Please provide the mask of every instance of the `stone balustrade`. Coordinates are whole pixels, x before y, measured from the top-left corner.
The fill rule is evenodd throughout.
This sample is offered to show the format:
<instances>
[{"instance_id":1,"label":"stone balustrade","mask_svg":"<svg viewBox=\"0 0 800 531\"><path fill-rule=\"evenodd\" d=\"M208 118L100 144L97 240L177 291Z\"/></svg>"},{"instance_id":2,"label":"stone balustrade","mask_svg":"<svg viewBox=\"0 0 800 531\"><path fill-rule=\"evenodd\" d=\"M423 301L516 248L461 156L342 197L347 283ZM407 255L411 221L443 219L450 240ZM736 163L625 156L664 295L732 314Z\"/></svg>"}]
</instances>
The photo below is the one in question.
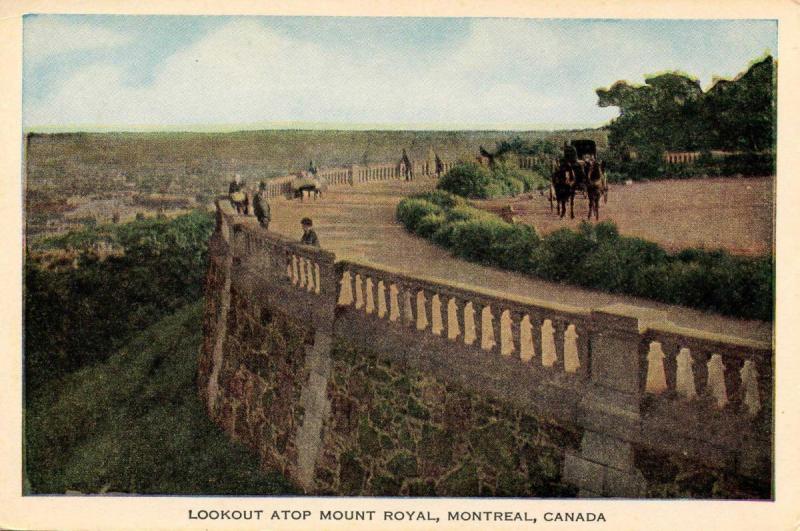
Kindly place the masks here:
<instances>
[{"instance_id":1,"label":"stone balustrade","mask_svg":"<svg viewBox=\"0 0 800 531\"><path fill-rule=\"evenodd\" d=\"M638 315L638 308L619 305L597 308L574 307L403 273L386 266L350 261L337 261L334 253L303 245L264 230L251 219L237 215L226 198L217 201L217 231L233 256L233 283L242 283L252 296L280 307L283 311L360 348L379 349L440 378L507 401L524 410L585 430L582 454L570 456L565 462L565 478L590 495L640 495L643 488L632 457L615 461L607 454L632 456L632 445L703 460L710 465L728 466L732 461L761 475L771 455L773 356L771 345L674 326L662 317ZM352 170L359 183L394 178L395 166L385 165Z\"/></svg>"},{"instance_id":2,"label":"stone balustrade","mask_svg":"<svg viewBox=\"0 0 800 531\"><path fill-rule=\"evenodd\" d=\"M383 163L362 165L354 164L344 167L319 168L317 176L324 179L329 186L353 185L374 182L406 179L399 163ZM272 198L290 196L292 192L291 182L295 178L294 174L270 179L267 182L267 197ZM436 176L436 166L433 161L412 161L413 176ZM519 157L519 167L526 169L533 168L535 162L540 159L534 157ZM447 173L457 162L451 161L442 161L441 175Z\"/></svg>"},{"instance_id":3,"label":"stone balustrade","mask_svg":"<svg viewBox=\"0 0 800 531\"><path fill-rule=\"evenodd\" d=\"M662 324L654 324L642 335L641 352L643 366L647 368L644 392L679 403L706 398L716 407L756 416L762 409L762 402L772 398L772 350L765 345L732 337L702 333L698 331Z\"/></svg>"},{"instance_id":4,"label":"stone balustrade","mask_svg":"<svg viewBox=\"0 0 800 531\"><path fill-rule=\"evenodd\" d=\"M487 354L508 357L514 356L534 370L547 370L575 375L584 378L588 375L589 357L589 312L582 309L510 297L485 290L471 289L445 284L438 281L405 275L387 268L347 262L340 265L343 270L340 290L337 302L339 306L352 307L368 318L380 319L402 328L409 334L430 334Z\"/></svg>"},{"instance_id":5,"label":"stone balustrade","mask_svg":"<svg viewBox=\"0 0 800 531\"><path fill-rule=\"evenodd\" d=\"M700 158L701 154L700 152L664 152L663 159L666 163L671 164L688 164L696 162Z\"/></svg>"}]
</instances>

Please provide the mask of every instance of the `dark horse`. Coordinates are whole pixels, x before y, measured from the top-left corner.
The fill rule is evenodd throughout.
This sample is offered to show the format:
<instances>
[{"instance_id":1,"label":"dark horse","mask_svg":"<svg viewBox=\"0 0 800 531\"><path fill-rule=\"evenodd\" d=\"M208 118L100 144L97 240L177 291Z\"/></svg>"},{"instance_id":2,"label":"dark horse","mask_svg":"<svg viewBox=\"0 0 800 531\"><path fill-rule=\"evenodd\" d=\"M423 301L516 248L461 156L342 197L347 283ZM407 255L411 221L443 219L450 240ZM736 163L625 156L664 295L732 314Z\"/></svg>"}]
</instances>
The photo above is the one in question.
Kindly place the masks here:
<instances>
[{"instance_id":1,"label":"dark horse","mask_svg":"<svg viewBox=\"0 0 800 531\"><path fill-rule=\"evenodd\" d=\"M570 208L570 217L574 219L574 202L576 177L573 168L568 163L562 163L551 176L551 206L552 204L552 197L554 194L557 204L558 214L562 219L566 213L566 204L569 200Z\"/></svg>"},{"instance_id":2,"label":"dark horse","mask_svg":"<svg viewBox=\"0 0 800 531\"><path fill-rule=\"evenodd\" d=\"M607 191L607 181L603 170L602 163L596 161L592 161L587 164L586 171L587 176L586 183L586 192L588 197L589 203L588 219L590 220L594 211L596 221L599 219L599 202L601 195L605 195Z\"/></svg>"}]
</instances>

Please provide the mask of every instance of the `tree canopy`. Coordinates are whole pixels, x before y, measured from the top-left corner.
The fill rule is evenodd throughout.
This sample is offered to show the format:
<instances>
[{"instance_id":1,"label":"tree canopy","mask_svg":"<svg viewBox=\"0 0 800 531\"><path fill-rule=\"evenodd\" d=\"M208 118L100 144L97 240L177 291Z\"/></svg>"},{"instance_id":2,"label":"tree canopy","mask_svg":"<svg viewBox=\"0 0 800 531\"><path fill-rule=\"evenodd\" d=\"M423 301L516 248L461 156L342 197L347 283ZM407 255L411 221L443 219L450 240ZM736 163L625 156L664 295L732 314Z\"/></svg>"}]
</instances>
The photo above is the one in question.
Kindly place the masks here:
<instances>
[{"instance_id":1,"label":"tree canopy","mask_svg":"<svg viewBox=\"0 0 800 531\"><path fill-rule=\"evenodd\" d=\"M646 77L644 85L636 86L620 80L608 87L596 90L599 107L619 107L620 115L609 124L609 143L612 151L620 154L635 150L645 157L658 156L664 151L722 150L757 152L773 149L776 117L774 61L770 55L751 65L749 69L732 80L719 80L705 93L696 79L681 73L667 73Z\"/></svg>"}]
</instances>

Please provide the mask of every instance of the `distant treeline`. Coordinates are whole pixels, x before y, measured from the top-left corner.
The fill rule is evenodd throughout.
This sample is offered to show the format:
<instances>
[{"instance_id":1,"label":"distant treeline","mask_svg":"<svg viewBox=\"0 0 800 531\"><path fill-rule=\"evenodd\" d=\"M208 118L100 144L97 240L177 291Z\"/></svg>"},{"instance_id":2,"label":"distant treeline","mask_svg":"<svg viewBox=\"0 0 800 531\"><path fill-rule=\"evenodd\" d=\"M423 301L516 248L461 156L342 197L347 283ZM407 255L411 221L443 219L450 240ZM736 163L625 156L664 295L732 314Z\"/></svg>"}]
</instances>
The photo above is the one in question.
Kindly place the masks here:
<instances>
[{"instance_id":1,"label":"distant treeline","mask_svg":"<svg viewBox=\"0 0 800 531\"><path fill-rule=\"evenodd\" d=\"M670 177L721 176L738 174L763 176L775 174L775 156L774 151L776 119L775 90L775 61L769 56L751 65L749 69L733 80L719 80L707 91L703 91L698 80L679 73L668 73L647 77L644 85L636 86L620 80L609 88L596 90L600 107L618 107L621 115L599 130L555 133L545 138L528 138L517 136L495 142L495 155L502 158L512 154L536 157L533 169L544 175L550 175L552 161L562 156L562 142L580 138L589 138L596 141L600 157L608 163L610 180ZM700 159L688 164L667 164L662 156L667 152L700 152ZM714 157L712 151L725 152Z\"/></svg>"},{"instance_id":2,"label":"distant treeline","mask_svg":"<svg viewBox=\"0 0 800 531\"><path fill-rule=\"evenodd\" d=\"M662 156L665 151L691 151L708 152L716 150L738 153L731 160L715 161L708 155L695 164L703 174L707 168L716 168L710 172L722 175L736 173L764 175L773 173L776 118L775 91L775 61L769 55L732 80L719 80L707 91L703 91L698 80L680 73L666 73L645 78L645 85L635 86L619 80L609 88L597 90L599 107L618 107L621 114L608 125L612 169L634 176L657 176L667 171ZM691 176L692 171L684 170L685 176Z\"/></svg>"},{"instance_id":3,"label":"distant treeline","mask_svg":"<svg viewBox=\"0 0 800 531\"><path fill-rule=\"evenodd\" d=\"M755 258L734 256L722 250L686 249L676 253L669 253L656 244L639 238L620 235L614 223L604 222L594 225L583 223L578 231L564 228L540 237L532 226L523 224L507 223L495 215L470 206L464 198L438 190L402 200L397 206L397 219L410 231L450 250L455 256L479 263L525 273L551 281L568 283L609 292L629 294L672 304L682 305L739 317L771 321L773 317L774 285L773 280L773 259L769 256Z\"/></svg>"},{"instance_id":4,"label":"distant treeline","mask_svg":"<svg viewBox=\"0 0 800 531\"><path fill-rule=\"evenodd\" d=\"M24 273L25 331L25 381L30 391L51 379L103 359L126 341L130 336L201 296L207 256L207 243L213 228L213 217L207 212L196 211L171 220L147 219L102 229L90 229L74 233L59 242L79 251L77 262L50 270L31 258L26 260ZM102 258L92 251L92 243L102 240L122 251L121 255Z\"/></svg>"}]
</instances>

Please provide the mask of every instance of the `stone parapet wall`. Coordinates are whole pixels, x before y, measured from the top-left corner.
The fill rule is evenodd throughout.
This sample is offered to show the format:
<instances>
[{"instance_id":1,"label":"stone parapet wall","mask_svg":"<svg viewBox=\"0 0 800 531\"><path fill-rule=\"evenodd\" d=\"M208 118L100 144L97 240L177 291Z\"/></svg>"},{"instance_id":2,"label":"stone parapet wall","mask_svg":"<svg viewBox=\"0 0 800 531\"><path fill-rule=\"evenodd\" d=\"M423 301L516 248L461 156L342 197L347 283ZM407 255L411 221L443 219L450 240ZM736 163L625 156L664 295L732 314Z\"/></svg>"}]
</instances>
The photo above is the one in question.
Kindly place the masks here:
<instances>
[{"instance_id":1,"label":"stone parapet wall","mask_svg":"<svg viewBox=\"0 0 800 531\"><path fill-rule=\"evenodd\" d=\"M657 314L630 307L579 308L411 275L380 265L337 260L331 252L301 245L259 228L253 221L237 216L226 200L220 200L207 282L206 337L198 387L212 417L230 433L258 450L267 464L281 468L308 492L363 494L496 494L535 495L528 470L544 466L531 455L547 455L559 468L560 487L550 480L547 489L590 496L642 496L649 492L645 475L635 467L637 450L694 460L708 467L769 481L771 477L773 352L769 345L676 327ZM481 453L480 437L471 432L487 426L500 431L515 465L498 469ZM494 414L467 416L465 433L449 433L457 407L468 403L470 411L497 408ZM457 456L427 456L435 437L461 440ZM521 425L523 417L554 430L533 447ZM373 169L378 180L392 173L387 167ZM520 454L530 454L521 465Z\"/></svg>"}]
</instances>

